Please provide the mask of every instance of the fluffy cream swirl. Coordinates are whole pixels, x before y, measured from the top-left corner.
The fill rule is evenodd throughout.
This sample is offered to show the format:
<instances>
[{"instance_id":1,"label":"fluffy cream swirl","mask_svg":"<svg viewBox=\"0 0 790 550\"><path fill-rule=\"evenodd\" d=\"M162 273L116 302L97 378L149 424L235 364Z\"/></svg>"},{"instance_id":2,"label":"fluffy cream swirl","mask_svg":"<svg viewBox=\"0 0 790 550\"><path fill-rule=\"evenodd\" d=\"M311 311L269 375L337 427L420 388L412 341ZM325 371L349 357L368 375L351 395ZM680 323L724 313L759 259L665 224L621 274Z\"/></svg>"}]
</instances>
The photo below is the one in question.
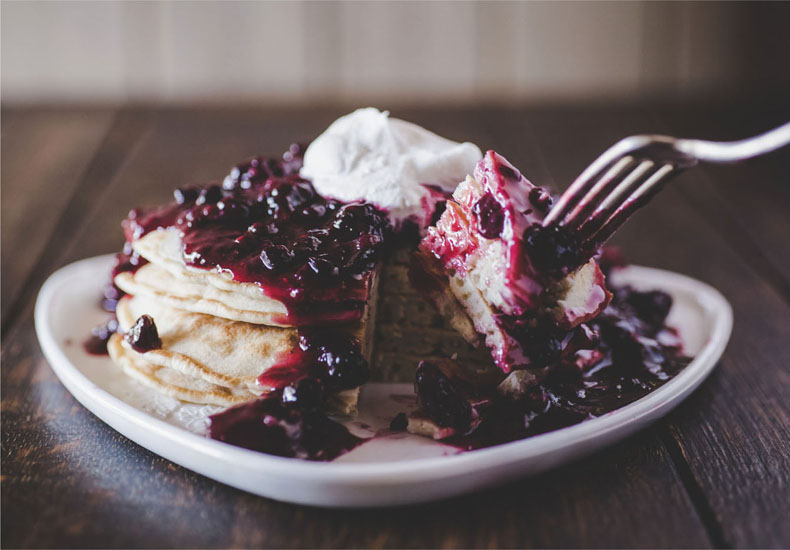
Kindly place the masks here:
<instances>
[{"instance_id":1,"label":"fluffy cream swirl","mask_svg":"<svg viewBox=\"0 0 790 550\"><path fill-rule=\"evenodd\" d=\"M364 107L338 119L310 144L305 154L301 175L311 180L317 191L322 195L346 202L367 201L388 212L394 225L398 226L410 219L422 227L428 223L433 212L437 195L425 185L435 186L450 194L472 169L482 156L480 149L470 142L458 143L439 136L415 124L388 117L390 113Z\"/></svg>"}]
</instances>

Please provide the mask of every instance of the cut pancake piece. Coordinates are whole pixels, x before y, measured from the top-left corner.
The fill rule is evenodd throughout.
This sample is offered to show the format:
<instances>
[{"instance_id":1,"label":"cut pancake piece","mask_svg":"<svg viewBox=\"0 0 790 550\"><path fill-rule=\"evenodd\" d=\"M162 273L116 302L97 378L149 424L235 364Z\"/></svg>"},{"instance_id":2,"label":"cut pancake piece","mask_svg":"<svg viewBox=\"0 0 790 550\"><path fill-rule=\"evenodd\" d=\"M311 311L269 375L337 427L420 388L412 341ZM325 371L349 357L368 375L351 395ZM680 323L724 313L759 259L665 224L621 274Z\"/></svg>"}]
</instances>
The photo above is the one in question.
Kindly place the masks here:
<instances>
[{"instance_id":1,"label":"cut pancake piece","mask_svg":"<svg viewBox=\"0 0 790 550\"><path fill-rule=\"evenodd\" d=\"M112 335L107 344L107 348L110 356L122 369L129 376L162 394L184 401L201 404L207 404L223 406L231 406L255 398L256 394L247 389L229 388L210 383L200 378L187 375L171 368L149 362L140 354L130 349L120 334L116 333Z\"/></svg>"},{"instance_id":2,"label":"cut pancake piece","mask_svg":"<svg viewBox=\"0 0 790 550\"><path fill-rule=\"evenodd\" d=\"M495 363L505 372L520 368L543 367L559 356L571 330L597 315L609 302L611 295L605 288L603 275L592 256L594 251L586 250L569 235L543 228L541 223L551 204L548 193L532 184L501 156L490 150L476 168L473 174L458 186L441 217L422 241L412 263L412 281L468 341L476 343L482 340L490 349Z\"/></svg>"}]
</instances>

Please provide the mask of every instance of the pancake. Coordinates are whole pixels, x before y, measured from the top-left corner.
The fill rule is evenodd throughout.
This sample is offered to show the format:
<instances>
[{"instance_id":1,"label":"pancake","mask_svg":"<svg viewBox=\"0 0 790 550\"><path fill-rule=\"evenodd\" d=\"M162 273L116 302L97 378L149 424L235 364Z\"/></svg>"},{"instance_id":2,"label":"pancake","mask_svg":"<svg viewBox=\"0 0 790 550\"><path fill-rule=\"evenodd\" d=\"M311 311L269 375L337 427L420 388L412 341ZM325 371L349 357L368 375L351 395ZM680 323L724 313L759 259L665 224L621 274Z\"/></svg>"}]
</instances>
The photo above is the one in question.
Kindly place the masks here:
<instances>
[{"instance_id":1,"label":"pancake","mask_svg":"<svg viewBox=\"0 0 790 550\"><path fill-rule=\"evenodd\" d=\"M162 394L187 402L223 406L231 406L257 398L259 394L248 389L228 388L207 382L203 379L190 376L171 368L148 362L143 355L131 349L120 334L116 333L110 339L107 346L110 357L130 377ZM356 414L356 407L359 396L360 388L353 388L328 396L327 408L332 414L351 415Z\"/></svg>"},{"instance_id":2,"label":"pancake","mask_svg":"<svg viewBox=\"0 0 790 550\"><path fill-rule=\"evenodd\" d=\"M116 312L121 332L125 333L142 314L153 316L162 344L161 348L139 353L135 351L123 340L119 345L127 353L122 353L116 348L113 358L128 372L132 371L137 379L144 377L148 385L166 388L168 394L188 401L221 404L245 395L249 399L272 388L258 385L258 377L299 350L299 333L297 329L251 324L169 307L157 299L144 296L126 296L119 302ZM330 410L347 414L354 414L359 391L359 387L339 392L329 397ZM372 323L362 322L348 327L348 332L359 340L363 356L370 361ZM134 365L121 364L121 357L131 357L137 361ZM210 386L197 388L188 383L197 380ZM186 378L174 381L171 371ZM198 392L191 397L189 391Z\"/></svg>"},{"instance_id":3,"label":"pancake","mask_svg":"<svg viewBox=\"0 0 790 550\"><path fill-rule=\"evenodd\" d=\"M166 306L158 300L144 296L124 297L119 303L116 311L121 331L125 333L143 313L153 317L162 342L162 348L148 351L142 354L148 362L171 368L190 376L200 378L210 383L232 388L259 390L256 380L258 376L274 365L298 346L298 333L296 329L255 325L208 315L193 313Z\"/></svg>"},{"instance_id":4,"label":"pancake","mask_svg":"<svg viewBox=\"0 0 790 550\"><path fill-rule=\"evenodd\" d=\"M108 352L113 361L120 366L126 374L158 392L180 400L194 403L230 406L253 399L256 394L246 389L232 389L207 382L203 379L187 375L176 370L146 361L140 354L130 349L119 333L112 335L107 345Z\"/></svg>"},{"instance_id":5,"label":"pancake","mask_svg":"<svg viewBox=\"0 0 790 550\"><path fill-rule=\"evenodd\" d=\"M360 279L354 279L354 284L363 286L348 302L338 302L334 292L321 292L321 288L315 288L309 295L309 299L300 309L292 311L281 301L266 294L265 289L255 283L235 281L229 272L217 269L204 269L188 265L183 261L183 248L179 231L174 228L154 230L132 241L132 247L141 256L150 262L135 273L123 272L115 276L115 284L129 294L143 294L164 299L170 306L246 322L274 326L296 326L308 324L324 324L356 321L365 315L365 305L370 299L377 277L377 270L373 270Z\"/></svg>"},{"instance_id":6,"label":"pancake","mask_svg":"<svg viewBox=\"0 0 790 550\"><path fill-rule=\"evenodd\" d=\"M287 314L287 309L283 303L265 295L257 284L234 281L229 273L187 266L182 259L182 246L179 234L175 228L154 230L140 238L133 241L132 245L135 251L151 263L169 273L174 278L158 284L174 286L174 281L180 281L208 288L211 297L213 289L221 291L220 296L228 296L222 293L231 293L249 305L245 309L282 315ZM154 276L148 278L148 284L154 283Z\"/></svg>"},{"instance_id":7,"label":"pancake","mask_svg":"<svg viewBox=\"0 0 790 550\"><path fill-rule=\"evenodd\" d=\"M272 326L290 326L282 321L287 312L285 307L281 302L266 297L256 285L254 293L245 292L244 288L224 289L209 282L213 277L201 277L186 271L178 276L156 264L151 263L143 266L135 272L123 272L116 275L114 282L120 289L129 294L154 298L167 306L191 312L207 314L235 321Z\"/></svg>"}]
</instances>

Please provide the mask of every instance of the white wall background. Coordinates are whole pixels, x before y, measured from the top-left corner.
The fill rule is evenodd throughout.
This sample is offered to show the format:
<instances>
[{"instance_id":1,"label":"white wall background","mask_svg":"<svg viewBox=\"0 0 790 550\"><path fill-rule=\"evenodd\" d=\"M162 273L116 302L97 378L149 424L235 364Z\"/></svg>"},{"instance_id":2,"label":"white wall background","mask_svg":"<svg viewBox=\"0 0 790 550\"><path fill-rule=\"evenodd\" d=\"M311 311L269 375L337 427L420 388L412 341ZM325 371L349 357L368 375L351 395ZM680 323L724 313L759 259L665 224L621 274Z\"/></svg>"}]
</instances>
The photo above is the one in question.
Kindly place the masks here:
<instances>
[{"instance_id":1,"label":"white wall background","mask_svg":"<svg viewBox=\"0 0 790 550\"><path fill-rule=\"evenodd\" d=\"M727 90L740 84L747 69L741 61L745 5L733 3L557 2L26 2L4 0L0 6L2 26L2 97L5 102L104 101L108 102L247 101L351 101L358 100L437 101L492 101L628 97Z\"/></svg>"}]
</instances>

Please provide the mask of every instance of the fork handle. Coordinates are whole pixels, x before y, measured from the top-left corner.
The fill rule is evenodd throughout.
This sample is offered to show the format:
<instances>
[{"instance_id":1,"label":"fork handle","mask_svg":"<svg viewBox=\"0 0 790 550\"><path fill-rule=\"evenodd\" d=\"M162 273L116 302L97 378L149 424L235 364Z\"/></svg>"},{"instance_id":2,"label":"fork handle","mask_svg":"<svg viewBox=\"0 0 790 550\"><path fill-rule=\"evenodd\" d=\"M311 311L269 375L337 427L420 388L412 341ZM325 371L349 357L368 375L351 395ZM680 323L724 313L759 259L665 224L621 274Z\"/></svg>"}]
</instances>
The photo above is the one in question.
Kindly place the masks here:
<instances>
[{"instance_id":1,"label":"fork handle","mask_svg":"<svg viewBox=\"0 0 790 550\"><path fill-rule=\"evenodd\" d=\"M676 149L700 160L713 163L727 163L740 161L765 154L790 144L790 122L757 136L738 141L726 142L719 142L689 139L679 139L676 144Z\"/></svg>"}]
</instances>

